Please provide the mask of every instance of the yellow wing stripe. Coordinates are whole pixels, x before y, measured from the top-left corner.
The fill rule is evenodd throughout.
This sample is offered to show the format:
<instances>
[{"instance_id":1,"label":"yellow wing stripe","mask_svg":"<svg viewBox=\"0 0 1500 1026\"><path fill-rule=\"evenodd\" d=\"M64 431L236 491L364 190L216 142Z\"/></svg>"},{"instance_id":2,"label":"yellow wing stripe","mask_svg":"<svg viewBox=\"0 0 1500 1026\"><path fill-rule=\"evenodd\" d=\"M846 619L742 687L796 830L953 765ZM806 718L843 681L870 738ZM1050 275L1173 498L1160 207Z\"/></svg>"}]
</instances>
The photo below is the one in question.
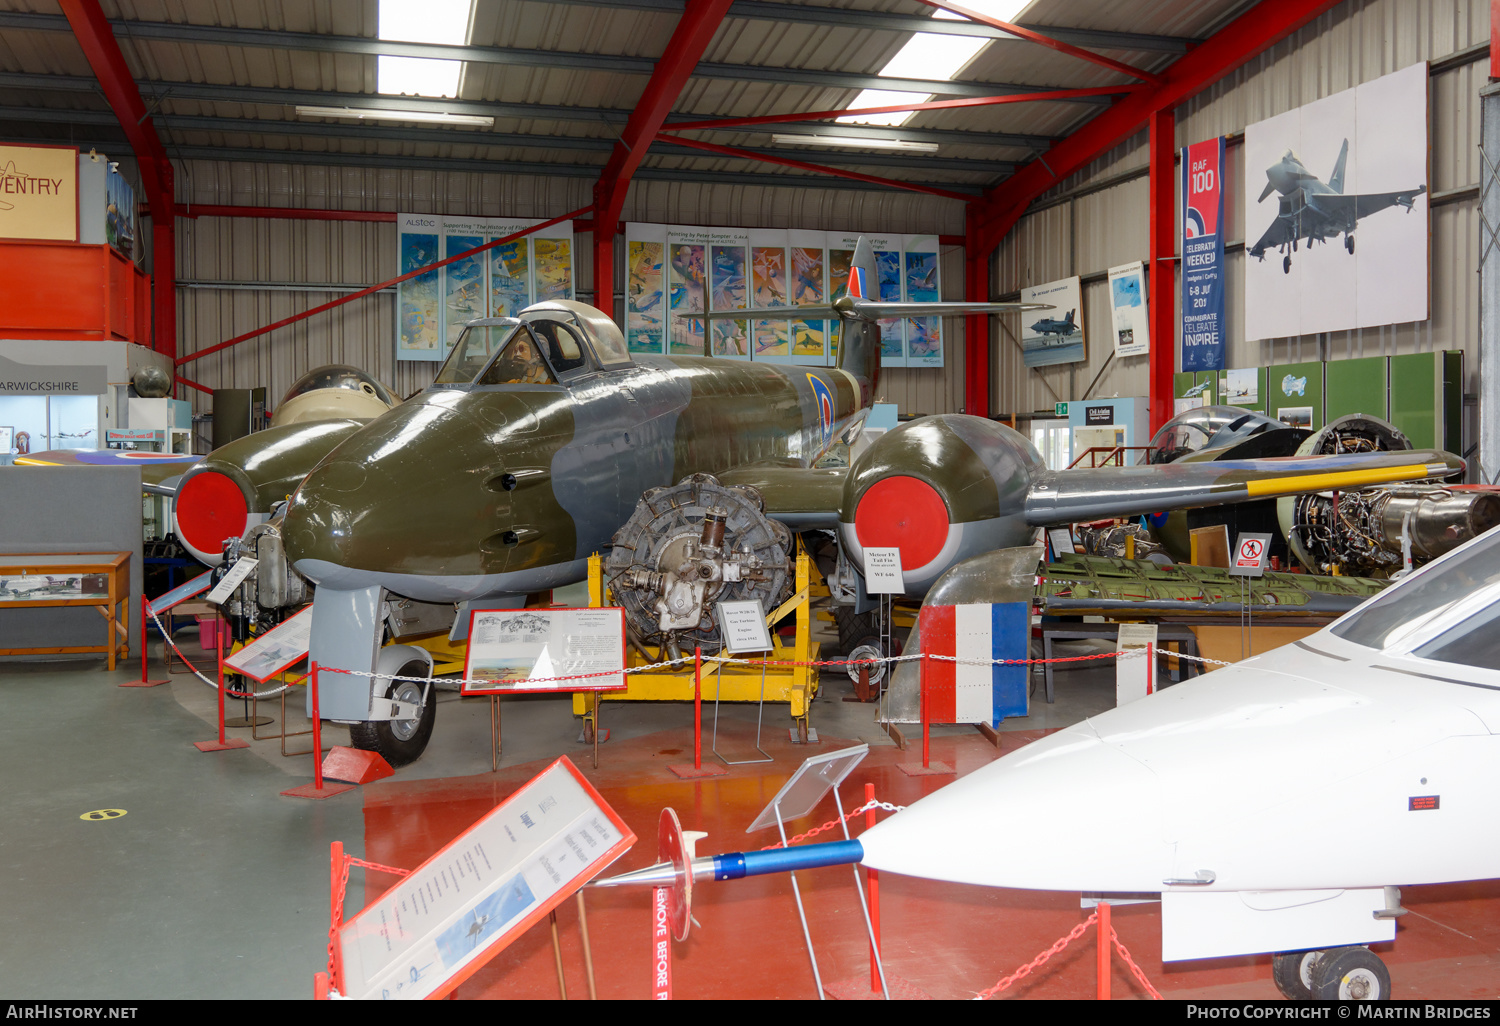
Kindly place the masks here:
<instances>
[{"instance_id":1,"label":"yellow wing stripe","mask_svg":"<svg viewBox=\"0 0 1500 1026\"><path fill-rule=\"evenodd\" d=\"M1354 488L1406 480L1420 479L1429 476L1430 470L1424 463L1386 468L1368 469L1257 480L1246 482L1247 493L1251 498L1298 492L1307 492Z\"/></svg>"},{"instance_id":2,"label":"yellow wing stripe","mask_svg":"<svg viewBox=\"0 0 1500 1026\"><path fill-rule=\"evenodd\" d=\"M14 465L37 466L61 466L62 464L55 463L25 456L19 456L14 461Z\"/></svg>"}]
</instances>

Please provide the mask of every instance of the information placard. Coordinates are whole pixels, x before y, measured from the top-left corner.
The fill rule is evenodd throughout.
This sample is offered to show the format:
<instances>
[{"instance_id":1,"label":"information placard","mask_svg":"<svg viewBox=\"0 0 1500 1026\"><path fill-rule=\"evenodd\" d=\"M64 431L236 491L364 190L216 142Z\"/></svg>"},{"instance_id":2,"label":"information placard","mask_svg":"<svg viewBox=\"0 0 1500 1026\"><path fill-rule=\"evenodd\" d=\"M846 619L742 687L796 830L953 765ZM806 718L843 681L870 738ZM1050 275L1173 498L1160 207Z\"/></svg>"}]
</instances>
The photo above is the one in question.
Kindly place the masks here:
<instances>
[{"instance_id":1,"label":"information placard","mask_svg":"<svg viewBox=\"0 0 1500 1026\"><path fill-rule=\"evenodd\" d=\"M865 548L864 553L866 588L868 594L903 594L905 589L899 548Z\"/></svg>"},{"instance_id":2,"label":"information placard","mask_svg":"<svg viewBox=\"0 0 1500 1026\"><path fill-rule=\"evenodd\" d=\"M255 568L258 564L258 560L251 557L245 557L238 560L235 564L209 593L206 597L207 601L214 604L222 604Z\"/></svg>"},{"instance_id":3,"label":"information placard","mask_svg":"<svg viewBox=\"0 0 1500 1026\"><path fill-rule=\"evenodd\" d=\"M765 612L758 598L740 601L718 602L716 611L722 637L727 651L732 655L770 651L773 647L767 626Z\"/></svg>"},{"instance_id":4,"label":"information placard","mask_svg":"<svg viewBox=\"0 0 1500 1026\"><path fill-rule=\"evenodd\" d=\"M339 928L340 990L350 998L395 999L442 998L609 865L633 844L636 837L567 758L563 756Z\"/></svg>"},{"instance_id":5,"label":"information placard","mask_svg":"<svg viewBox=\"0 0 1500 1026\"><path fill-rule=\"evenodd\" d=\"M1159 627L1153 623L1121 623L1117 636L1117 651L1121 654L1132 651L1145 650L1145 657L1119 658L1116 662L1117 707L1154 693L1155 664L1154 651Z\"/></svg>"},{"instance_id":6,"label":"information placard","mask_svg":"<svg viewBox=\"0 0 1500 1026\"><path fill-rule=\"evenodd\" d=\"M555 608L551 609L479 610L471 611L463 695L621 690L625 688L625 616L621 608Z\"/></svg>"},{"instance_id":7,"label":"information placard","mask_svg":"<svg viewBox=\"0 0 1500 1026\"><path fill-rule=\"evenodd\" d=\"M309 606L225 659L223 664L228 668L261 683L291 667L308 655L310 644L310 633L313 608Z\"/></svg>"}]
</instances>

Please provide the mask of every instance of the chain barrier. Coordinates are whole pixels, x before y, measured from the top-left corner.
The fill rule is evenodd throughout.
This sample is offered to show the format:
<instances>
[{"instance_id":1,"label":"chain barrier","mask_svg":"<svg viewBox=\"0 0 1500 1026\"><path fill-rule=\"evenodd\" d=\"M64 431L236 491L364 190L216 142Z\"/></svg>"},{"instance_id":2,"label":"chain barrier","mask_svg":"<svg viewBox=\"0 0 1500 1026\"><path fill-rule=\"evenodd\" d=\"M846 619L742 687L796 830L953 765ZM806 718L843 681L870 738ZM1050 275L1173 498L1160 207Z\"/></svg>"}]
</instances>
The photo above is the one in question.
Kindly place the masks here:
<instances>
[{"instance_id":1,"label":"chain barrier","mask_svg":"<svg viewBox=\"0 0 1500 1026\"><path fill-rule=\"evenodd\" d=\"M1111 938L1115 948L1135 978L1154 1000L1163 1000L1162 996L1154 987L1134 960L1119 938L1118 933L1111 926Z\"/></svg>"},{"instance_id":2,"label":"chain barrier","mask_svg":"<svg viewBox=\"0 0 1500 1026\"><path fill-rule=\"evenodd\" d=\"M1083 935L1098 919L1098 912L1096 909L1087 919L1077 925L1066 935L1058 940L1049 948L1008 976L1004 977L993 986L977 994L974 1000L986 1000L1005 990L1037 969Z\"/></svg>"},{"instance_id":3,"label":"chain barrier","mask_svg":"<svg viewBox=\"0 0 1500 1026\"><path fill-rule=\"evenodd\" d=\"M1031 961L1008 976L1003 978L992 987L978 993L974 1000L986 1000L1004 991L1040 967L1084 934L1100 918L1097 908L1089 917ZM1116 930L1110 926L1110 941L1136 980L1154 1000L1163 1000L1162 996L1150 982L1121 941Z\"/></svg>"},{"instance_id":4,"label":"chain barrier","mask_svg":"<svg viewBox=\"0 0 1500 1026\"><path fill-rule=\"evenodd\" d=\"M327 952L328 960L328 973L331 981L335 980L335 964L334 949L338 930L344 921L344 904L351 867L356 865L368 869L391 874L404 878L410 874L411 870L368 861L345 854L342 859L342 869L339 884L332 908Z\"/></svg>"},{"instance_id":5,"label":"chain barrier","mask_svg":"<svg viewBox=\"0 0 1500 1026\"><path fill-rule=\"evenodd\" d=\"M826 831L870 810L878 808L890 812L901 812L905 807L872 799L840 818L835 818L788 839L784 846L779 840L758 850L764 851L773 850L788 846Z\"/></svg>"},{"instance_id":6,"label":"chain barrier","mask_svg":"<svg viewBox=\"0 0 1500 1026\"><path fill-rule=\"evenodd\" d=\"M198 679L213 689L218 690L218 684L198 670L175 643L170 634L163 626L154 609L150 609L148 604L148 610L164 640ZM262 700L276 697L305 680L305 676L267 692L239 692L225 687L225 696L234 698Z\"/></svg>"}]
</instances>

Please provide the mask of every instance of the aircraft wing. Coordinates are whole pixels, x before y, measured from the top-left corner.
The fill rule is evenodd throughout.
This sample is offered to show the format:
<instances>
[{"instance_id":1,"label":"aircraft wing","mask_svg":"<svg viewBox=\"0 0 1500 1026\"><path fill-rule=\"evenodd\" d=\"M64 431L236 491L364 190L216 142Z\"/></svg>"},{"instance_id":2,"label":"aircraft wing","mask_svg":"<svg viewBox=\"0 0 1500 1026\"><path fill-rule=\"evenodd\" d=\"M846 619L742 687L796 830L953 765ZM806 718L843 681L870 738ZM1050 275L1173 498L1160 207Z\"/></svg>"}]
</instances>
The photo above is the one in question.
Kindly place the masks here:
<instances>
[{"instance_id":1,"label":"aircraft wing","mask_svg":"<svg viewBox=\"0 0 1500 1026\"><path fill-rule=\"evenodd\" d=\"M857 310L861 315L875 318L983 314L1054 309L1053 305L1036 303L966 302L881 302L870 301L858 303Z\"/></svg>"},{"instance_id":2,"label":"aircraft wing","mask_svg":"<svg viewBox=\"0 0 1500 1026\"><path fill-rule=\"evenodd\" d=\"M840 315L832 305L785 306L766 308L756 308L741 310L726 310L706 312L693 312L677 311L676 316L684 318L709 320L816 319L836 318Z\"/></svg>"},{"instance_id":3,"label":"aircraft wing","mask_svg":"<svg viewBox=\"0 0 1500 1026\"><path fill-rule=\"evenodd\" d=\"M1309 492L1347 490L1397 482L1444 478L1463 472L1466 464L1457 456L1436 450L1406 450L1390 452L1275 458L1051 471L1039 477L1027 498L1024 512L1028 525L1043 526L1214 505Z\"/></svg>"},{"instance_id":4,"label":"aircraft wing","mask_svg":"<svg viewBox=\"0 0 1500 1026\"><path fill-rule=\"evenodd\" d=\"M1334 217L1346 224L1392 206L1411 207L1416 196L1426 193L1426 186L1420 186L1415 189L1383 193L1353 195L1315 194L1307 197L1307 205L1319 214Z\"/></svg>"},{"instance_id":5,"label":"aircraft wing","mask_svg":"<svg viewBox=\"0 0 1500 1026\"><path fill-rule=\"evenodd\" d=\"M1272 223L1260 239L1249 251L1250 256L1261 257L1265 250L1278 248L1291 242L1294 236L1293 225L1290 217L1278 216Z\"/></svg>"},{"instance_id":6,"label":"aircraft wing","mask_svg":"<svg viewBox=\"0 0 1500 1026\"><path fill-rule=\"evenodd\" d=\"M143 493L173 496L184 472L204 457L198 455L182 454L164 454L106 449L62 449L45 451L18 456L14 461L16 466L117 466L134 467L141 471Z\"/></svg>"},{"instance_id":7,"label":"aircraft wing","mask_svg":"<svg viewBox=\"0 0 1500 1026\"><path fill-rule=\"evenodd\" d=\"M723 485L749 485L759 490L765 501L765 515L781 521L794 530L820 529L836 529L839 525L839 510L848 468L819 469L771 462L762 462L743 466L717 475Z\"/></svg>"}]
</instances>

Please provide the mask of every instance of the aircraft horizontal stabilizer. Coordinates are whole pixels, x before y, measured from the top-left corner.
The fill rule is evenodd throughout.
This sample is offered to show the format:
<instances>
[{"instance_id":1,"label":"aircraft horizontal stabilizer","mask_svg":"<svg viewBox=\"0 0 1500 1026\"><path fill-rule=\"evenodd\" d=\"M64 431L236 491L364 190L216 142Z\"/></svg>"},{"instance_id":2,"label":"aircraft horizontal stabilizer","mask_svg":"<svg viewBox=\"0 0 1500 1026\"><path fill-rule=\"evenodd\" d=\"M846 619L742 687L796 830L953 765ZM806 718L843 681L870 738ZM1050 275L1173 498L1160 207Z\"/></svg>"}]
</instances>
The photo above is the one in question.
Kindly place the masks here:
<instances>
[{"instance_id":1,"label":"aircraft horizontal stabilizer","mask_svg":"<svg viewBox=\"0 0 1500 1026\"><path fill-rule=\"evenodd\" d=\"M1313 492L1354 489L1397 482L1442 479L1464 472L1465 461L1452 454L1431 449L1372 453L1218 461L1211 462L1052 471L1039 479L1026 499L1026 521L1035 527Z\"/></svg>"},{"instance_id":2,"label":"aircraft horizontal stabilizer","mask_svg":"<svg viewBox=\"0 0 1500 1026\"><path fill-rule=\"evenodd\" d=\"M695 312L677 311L676 316L684 318L708 320L783 320L794 318L826 319L839 316L838 312L832 305L822 305L790 306L767 308L754 308L742 310L726 310L707 312Z\"/></svg>"},{"instance_id":3,"label":"aircraft horizontal stabilizer","mask_svg":"<svg viewBox=\"0 0 1500 1026\"><path fill-rule=\"evenodd\" d=\"M1032 303L963 302L869 302L859 304L857 310L860 315L875 318L1001 313L1054 309L1053 305Z\"/></svg>"}]
</instances>

